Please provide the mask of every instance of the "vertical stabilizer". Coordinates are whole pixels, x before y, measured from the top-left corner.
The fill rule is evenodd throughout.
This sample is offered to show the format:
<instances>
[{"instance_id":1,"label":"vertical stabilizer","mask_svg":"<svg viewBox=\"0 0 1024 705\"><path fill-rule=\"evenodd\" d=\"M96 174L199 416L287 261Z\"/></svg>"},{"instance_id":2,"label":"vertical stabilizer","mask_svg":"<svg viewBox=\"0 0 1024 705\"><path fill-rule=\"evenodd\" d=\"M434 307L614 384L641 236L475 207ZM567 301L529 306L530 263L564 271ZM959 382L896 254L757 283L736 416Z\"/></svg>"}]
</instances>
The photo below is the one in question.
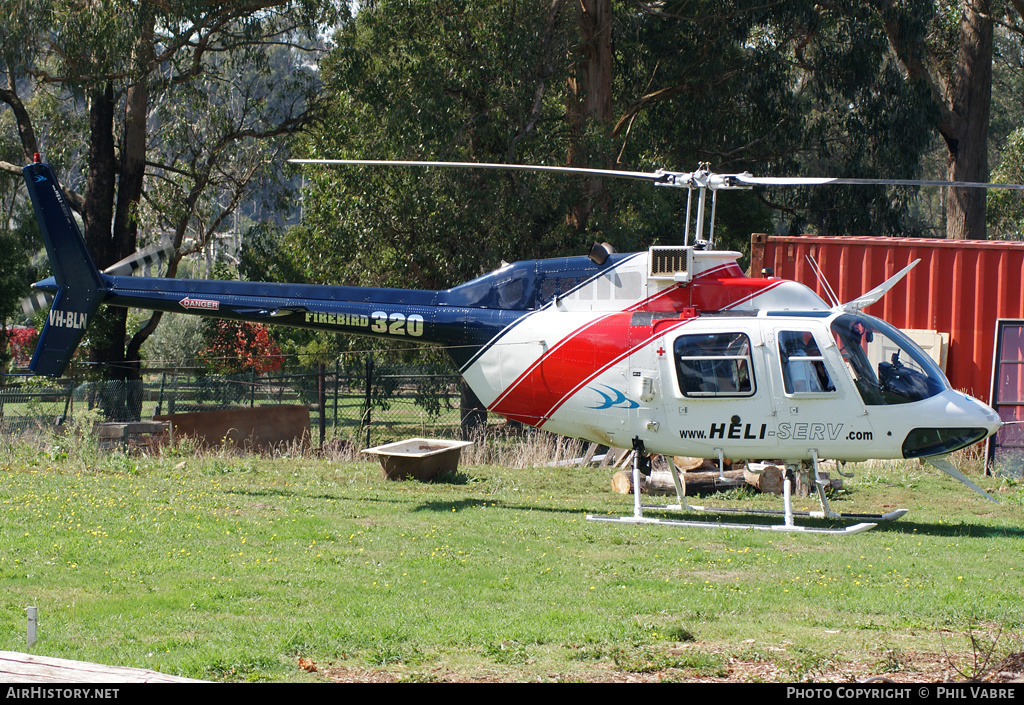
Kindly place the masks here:
<instances>
[{"instance_id":1,"label":"vertical stabilizer","mask_svg":"<svg viewBox=\"0 0 1024 705\"><path fill-rule=\"evenodd\" d=\"M29 367L34 373L49 376L61 376L105 296L103 281L90 255L58 182L49 166L41 163L34 163L22 169L28 190L43 237L58 289Z\"/></svg>"}]
</instances>

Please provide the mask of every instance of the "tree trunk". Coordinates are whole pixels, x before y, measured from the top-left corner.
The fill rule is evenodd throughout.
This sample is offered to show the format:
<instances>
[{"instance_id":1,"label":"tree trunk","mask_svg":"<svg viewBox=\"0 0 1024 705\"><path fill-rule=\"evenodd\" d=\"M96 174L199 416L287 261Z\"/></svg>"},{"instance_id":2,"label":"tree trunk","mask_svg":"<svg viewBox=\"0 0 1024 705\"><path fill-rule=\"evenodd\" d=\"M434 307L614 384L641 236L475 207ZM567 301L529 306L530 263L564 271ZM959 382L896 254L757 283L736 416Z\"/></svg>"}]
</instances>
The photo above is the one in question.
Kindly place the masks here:
<instances>
[{"instance_id":1,"label":"tree trunk","mask_svg":"<svg viewBox=\"0 0 1024 705\"><path fill-rule=\"evenodd\" d=\"M142 197L145 174L148 130L149 94L148 78L153 60L153 36L155 20L149 3L143 3L142 30L134 46L133 65L136 80L127 88L117 198L117 207L114 215L112 238L118 260L133 254L138 248L138 222L136 216ZM130 339L122 353L125 361L123 378L126 383L125 415L129 421L140 419L142 405L141 346L157 326L161 317L155 316Z\"/></svg>"},{"instance_id":2,"label":"tree trunk","mask_svg":"<svg viewBox=\"0 0 1024 705\"><path fill-rule=\"evenodd\" d=\"M955 68L951 76L942 63L947 57L930 55L923 32L914 33L909 29L915 26L905 15L906 7L891 0L871 0L879 14L890 44L911 80L920 81L926 86L940 114L938 129L947 146L947 178L959 181L988 181L987 144L990 113L993 48L993 24L989 0L961 0L961 28ZM985 209L986 197L984 189L949 189L946 205L947 237L953 239L985 239Z\"/></svg>"},{"instance_id":3,"label":"tree trunk","mask_svg":"<svg viewBox=\"0 0 1024 705\"><path fill-rule=\"evenodd\" d=\"M965 0L962 12L960 40L956 71L951 82L949 99L952 113L956 118L942 130L947 149L948 180L986 182L990 179L987 156L991 98L993 48L993 24L988 0ZM966 189L950 188L947 200L947 239L986 239L986 189Z\"/></svg>"},{"instance_id":4,"label":"tree trunk","mask_svg":"<svg viewBox=\"0 0 1024 705\"><path fill-rule=\"evenodd\" d=\"M578 22L582 57L569 81L567 116L571 135L568 158L568 165L598 167L602 165L589 163L586 152L581 146L585 139L587 123L591 121L610 129L612 121L612 17L611 0L579 0ZM583 197L571 210L569 220L577 228L585 227L589 214L601 197L603 190L603 181L598 178L588 179Z\"/></svg>"},{"instance_id":5,"label":"tree trunk","mask_svg":"<svg viewBox=\"0 0 1024 705\"><path fill-rule=\"evenodd\" d=\"M90 124L89 171L86 184L83 213L84 238L97 266L102 269L114 263L118 258L112 236L116 182L116 167L114 143L114 92L111 83L92 91L89 97ZM91 361L103 365L100 374L106 383L101 393L101 403L108 420L128 420L131 415L126 404L128 398L123 384L115 384L126 380L128 371L124 364L127 309L109 308L100 312L94 319L90 332L93 342L90 348Z\"/></svg>"},{"instance_id":6,"label":"tree trunk","mask_svg":"<svg viewBox=\"0 0 1024 705\"><path fill-rule=\"evenodd\" d=\"M116 178L113 123L114 113L114 92L111 84L106 84L104 88L92 91L89 102L90 138L88 162L90 166L86 186L83 217L85 229L84 238L97 266L102 269L114 263L116 259L112 246L112 227Z\"/></svg>"}]
</instances>

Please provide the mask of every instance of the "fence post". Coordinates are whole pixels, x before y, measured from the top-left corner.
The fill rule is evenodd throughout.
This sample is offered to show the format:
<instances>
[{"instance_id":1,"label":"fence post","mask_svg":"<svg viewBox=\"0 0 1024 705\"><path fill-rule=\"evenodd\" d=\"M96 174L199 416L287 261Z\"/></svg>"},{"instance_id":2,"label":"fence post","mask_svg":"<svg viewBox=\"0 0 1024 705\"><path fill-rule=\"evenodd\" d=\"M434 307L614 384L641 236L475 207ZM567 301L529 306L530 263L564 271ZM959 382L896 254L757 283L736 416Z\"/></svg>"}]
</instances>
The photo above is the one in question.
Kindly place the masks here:
<instances>
[{"instance_id":1,"label":"fence post","mask_svg":"<svg viewBox=\"0 0 1024 705\"><path fill-rule=\"evenodd\" d=\"M69 415L69 411L71 407L72 397L74 389L74 379L66 379L67 388L65 404L63 413L58 420L58 425L62 425L67 422Z\"/></svg>"},{"instance_id":2,"label":"fence post","mask_svg":"<svg viewBox=\"0 0 1024 705\"><path fill-rule=\"evenodd\" d=\"M340 360L336 359L335 365L334 384L333 411L333 426L335 437L337 437L338 427L338 401L339 387L340 365Z\"/></svg>"},{"instance_id":3,"label":"fence post","mask_svg":"<svg viewBox=\"0 0 1024 705\"><path fill-rule=\"evenodd\" d=\"M322 362L318 364L317 372L318 388L319 424L320 446L323 447L326 437L326 401L325 378L325 366Z\"/></svg>"},{"instance_id":4,"label":"fence post","mask_svg":"<svg viewBox=\"0 0 1024 705\"><path fill-rule=\"evenodd\" d=\"M173 387L169 395L167 414L174 414L176 405L180 375L176 372L172 375L173 379Z\"/></svg>"},{"instance_id":5,"label":"fence post","mask_svg":"<svg viewBox=\"0 0 1024 705\"><path fill-rule=\"evenodd\" d=\"M255 367L251 368L250 401L250 408L254 408L256 382L257 380L257 375Z\"/></svg>"},{"instance_id":6,"label":"fence post","mask_svg":"<svg viewBox=\"0 0 1024 705\"><path fill-rule=\"evenodd\" d=\"M162 408L164 393L166 378L166 372L161 372L161 379L158 397L158 403L156 407L155 415L160 415L162 412Z\"/></svg>"},{"instance_id":7,"label":"fence post","mask_svg":"<svg viewBox=\"0 0 1024 705\"><path fill-rule=\"evenodd\" d=\"M367 438L366 443L369 447L369 439L370 435L369 426L371 422L371 409L372 387L373 368L374 364L372 350L368 355L365 370L365 390L364 411L362 417L362 422L366 429Z\"/></svg>"}]
</instances>

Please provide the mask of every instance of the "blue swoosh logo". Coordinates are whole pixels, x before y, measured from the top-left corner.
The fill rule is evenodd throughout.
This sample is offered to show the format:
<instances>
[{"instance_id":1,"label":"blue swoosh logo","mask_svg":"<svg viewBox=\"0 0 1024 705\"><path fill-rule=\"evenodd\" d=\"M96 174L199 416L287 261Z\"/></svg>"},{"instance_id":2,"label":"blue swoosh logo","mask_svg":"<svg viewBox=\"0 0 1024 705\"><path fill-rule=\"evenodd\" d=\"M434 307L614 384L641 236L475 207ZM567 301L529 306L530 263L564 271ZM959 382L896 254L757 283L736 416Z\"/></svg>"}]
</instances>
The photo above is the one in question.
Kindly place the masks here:
<instances>
[{"instance_id":1,"label":"blue swoosh logo","mask_svg":"<svg viewBox=\"0 0 1024 705\"><path fill-rule=\"evenodd\" d=\"M34 178L35 183L40 183L47 180L47 177L46 177L42 175L36 175Z\"/></svg>"},{"instance_id":2,"label":"blue swoosh logo","mask_svg":"<svg viewBox=\"0 0 1024 705\"><path fill-rule=\"evenodd\" d=\"M603 398L603 402L597 406L588 407L594 409L598 409L621 408L626 409L639 408L639 403L628 398L622 392L607 385L601 385L612 392L612 394L605 393L594 387L589 388ZM621 404L625 404L625 406L617 406Z\"/></svg>"}]
</instances>

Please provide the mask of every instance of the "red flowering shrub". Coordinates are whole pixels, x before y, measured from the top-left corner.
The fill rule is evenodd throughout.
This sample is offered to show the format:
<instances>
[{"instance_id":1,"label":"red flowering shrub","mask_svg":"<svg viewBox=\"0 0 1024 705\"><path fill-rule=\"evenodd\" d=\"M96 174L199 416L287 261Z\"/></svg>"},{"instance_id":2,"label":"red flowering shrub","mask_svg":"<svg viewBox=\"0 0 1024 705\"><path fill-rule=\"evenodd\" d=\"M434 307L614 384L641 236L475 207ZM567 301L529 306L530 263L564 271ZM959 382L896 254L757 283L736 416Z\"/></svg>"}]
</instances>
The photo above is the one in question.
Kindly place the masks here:
<instances>
[{"instance_id":1,"label":"red flowering shrub","mask_svg":"<svg viewBox=\"0 0 1024 705\"><path fill-rule=\"evenodd\" d=\"M283 362L283 356L279 347L271 337L268 326L256 323L221 320L211 320L205 329L206 347L199 352L199 356L212 371L223 374L234 374L254 369L258 374L280 370Z\"/></svg>"},{"instance_id":2,"label":"red flowering shrub","mask_svg":"<svg viewBox=\"0 0 1024 705\"><path fill-rule=\"evenodd\" d=\"M27 367L30 361L38 340L38 331L34 328L22 326L15 326L6 330L12 366L19 367Z\"/></svg>"}]
</instances>

